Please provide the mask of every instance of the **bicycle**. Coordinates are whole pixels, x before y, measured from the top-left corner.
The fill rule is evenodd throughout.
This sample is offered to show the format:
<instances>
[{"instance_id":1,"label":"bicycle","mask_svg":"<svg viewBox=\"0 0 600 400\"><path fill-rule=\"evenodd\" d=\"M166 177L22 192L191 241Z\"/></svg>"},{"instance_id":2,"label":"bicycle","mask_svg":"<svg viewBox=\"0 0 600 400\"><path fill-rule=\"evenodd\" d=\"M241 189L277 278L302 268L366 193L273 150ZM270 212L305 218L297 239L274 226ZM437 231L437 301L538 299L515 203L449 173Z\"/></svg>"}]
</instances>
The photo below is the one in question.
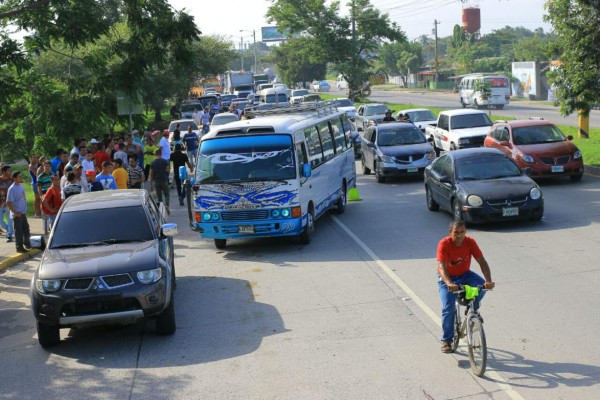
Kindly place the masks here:
<instances>
[{"instance_id":1,"label":"bicycle","mask_svg":"<svg viewBox=\"0 0 600 400\"><path fill-rule=\"evenodd\" d=\"M466 337L471 368L475 375L481 377L485 373L487 362L487 347L485 334L483 326L483 320L478 310L474 310L471 304L478 295L480 290L486 290L483 285L473 287L466 285L460 285L457 293L455 316L455 320L454 335L451 347L453 352L457 349L460 339ZM464 313L464 319L461 320L461 306L467 307Z\"/></svg>"}]
</instances>

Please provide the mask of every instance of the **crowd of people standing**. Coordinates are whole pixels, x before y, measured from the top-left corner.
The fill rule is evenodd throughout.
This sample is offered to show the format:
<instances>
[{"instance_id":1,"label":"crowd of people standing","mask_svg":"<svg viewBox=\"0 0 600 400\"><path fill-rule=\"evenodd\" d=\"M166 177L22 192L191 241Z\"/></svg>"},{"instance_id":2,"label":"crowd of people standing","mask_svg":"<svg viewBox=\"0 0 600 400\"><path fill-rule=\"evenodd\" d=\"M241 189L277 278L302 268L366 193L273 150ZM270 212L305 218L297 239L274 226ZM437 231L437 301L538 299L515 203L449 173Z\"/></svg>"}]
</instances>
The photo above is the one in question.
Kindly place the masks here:
<instances>
[{"instance_id":1,"label":"crowd of people standing","mask_svg":"<svg viewBox=\"0 0 600 400\"><path fill-rule=\"evenodd\" d=\"M167 133L163 136L155 153L156 157L151 163L144 165L144 156L145 148L139 131L135 130L129 135L123 135L115 139L108 137L102 140L80 138L75 140L72 150L57 149L53 158L31 154L28 169L33 195L33 218L44 218L44 232L48 233L62 204L68 197L82 193L104 190L135 189L144 189L148 180L150 192L155 192L158 201L164 203L169 214L169 197L171 162L173 166L173 179L176 185L180 205L183 205L182 187L178 172L180 166L187 166L192 172L199 142L197 136L193 132L193 137L187 132L172 152ZM30 235L27 217L27 205L26 192L23 187L23 172L13 170L11 166L2 164L0 168L0 235L5 234L8 242L15 242L17 252L27 252L30 247Z\"/></svg>"}]
</instances>

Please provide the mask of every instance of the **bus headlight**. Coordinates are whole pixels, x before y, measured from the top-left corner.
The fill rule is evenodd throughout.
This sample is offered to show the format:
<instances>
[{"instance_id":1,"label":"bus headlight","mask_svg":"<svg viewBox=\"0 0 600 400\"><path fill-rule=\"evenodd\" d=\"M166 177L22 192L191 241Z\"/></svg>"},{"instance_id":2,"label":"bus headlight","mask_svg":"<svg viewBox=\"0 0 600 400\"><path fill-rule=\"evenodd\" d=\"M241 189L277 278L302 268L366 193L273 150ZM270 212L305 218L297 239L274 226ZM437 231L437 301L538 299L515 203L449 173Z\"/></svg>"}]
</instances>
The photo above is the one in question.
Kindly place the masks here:
<instances>
[{"instance_id":1,"label":"bus headlight","mask_svg":"<svg viewBox=\"0 0 600 400\"><path fill-rule=\"evenodd\" d=\"M220 220L220 216L219 213L215 212L214 212L212 213L211 214L211 218L213 221L217 221Z\"/></svg>"},{"instance_id":2,"label":"bus headlight","mask_svg":"<svg viewBox=\"0 0 600 400\"><path fill-rule=\"evenodd\" d=\"M290 210L286 208L281 211L281 216L285 218L289 218L291 214L291 211Z\"/></svg>"}]
</instances>

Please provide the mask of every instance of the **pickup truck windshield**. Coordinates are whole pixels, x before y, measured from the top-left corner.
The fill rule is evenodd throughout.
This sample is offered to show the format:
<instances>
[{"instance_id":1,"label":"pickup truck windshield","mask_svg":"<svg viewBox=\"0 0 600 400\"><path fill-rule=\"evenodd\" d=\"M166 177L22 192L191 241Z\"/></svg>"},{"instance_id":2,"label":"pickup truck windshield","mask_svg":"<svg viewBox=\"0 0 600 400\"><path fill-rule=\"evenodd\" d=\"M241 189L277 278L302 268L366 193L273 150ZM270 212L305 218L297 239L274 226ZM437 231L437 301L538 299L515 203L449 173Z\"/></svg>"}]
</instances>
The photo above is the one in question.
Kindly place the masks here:
<instances>
[{"instance_id":1,"label":"pickup truck windshield","mask_svg":"<svg viewBox=\"0 0 600 400\"><path fill-rule=\"evenodd\" d=\"M257 136L220 137L203 141L200 150L200 166L197 170L196 180L201 184L214 183L231 183L267 180L276 180L295 179L296 171L292 140L289 135L261 135Z\"/></svg>"},{"instance_id":2,"label":"pickup truck windshield","mask_svg":"<svg viewBox=\"0 0 600 400\"><path fill-rule=\"evenodd\" d=\"M463 129L474 128L479 127L492 126L492 122L486 113L482 113L480 114L474 114L456 115L451 117L451 129Z\"/></svg>"}]
</instances>

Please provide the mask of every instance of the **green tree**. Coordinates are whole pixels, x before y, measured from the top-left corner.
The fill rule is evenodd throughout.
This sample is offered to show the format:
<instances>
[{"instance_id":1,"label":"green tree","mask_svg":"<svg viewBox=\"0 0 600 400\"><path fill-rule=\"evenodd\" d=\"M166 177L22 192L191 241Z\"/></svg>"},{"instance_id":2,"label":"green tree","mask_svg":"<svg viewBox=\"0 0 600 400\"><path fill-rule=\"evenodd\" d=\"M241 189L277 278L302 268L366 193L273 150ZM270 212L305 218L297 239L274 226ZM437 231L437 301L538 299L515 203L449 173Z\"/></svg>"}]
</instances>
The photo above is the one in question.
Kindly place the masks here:
<instances>
[{"instance_id":1,"label":"green tree","mask_svg":"<svg viewBox=\"0 0 600 400\"><path fill-rule=\"evenodd\" d=\"M293 35L301 35L313 38L316 44L315 49L317 59L323 57L332 64L334 69L340 72L348 82L351 93L355 93L368 78L372 60L376 57L375 51L383 40L400 41L406 41L405 36L395 23L391 22L387 14L383 14L372 5L369 0L352 0L348 5L350 9L349 15L343 15L340 11L340 1L334 1L328 4L320 0L270 0L273 4L268 9L267 16L270 21L275 21L279 29Z\"/></svg>"},{"instance_id":2,"label":"green tree","mask_svg":"<svg viewBox=\"0 0 600 400\"><path fill-rule=\"evenodd\" d=\"M560 50L560 67L549 73L549 82L553 85L560 108L562 114L566 115L579 111L584 115L589 115L590 104L600 103L600 32L597 28L597 24L592 22L600 20L600 8L597 3L585 0L549 0L546 4L548 14L543 18L551 23L557 35L554 51Z\"/></svg>"},{"instance_id":3,"label":"green tree","mask_svg":"<svg viewBox=\"0 0 600 400\"><path fill-rule=\"evenodd\" d=\"M315 79L324 79L327 71L327 63L315 57L315 54L320 54L313 49L317 44L313 38L307 37L291 38L280 46L273 49L273 58L277 63L277 68L278 74L284 83L291 87L300 82L309 82Z\"/></svg>"}]
</instances>

